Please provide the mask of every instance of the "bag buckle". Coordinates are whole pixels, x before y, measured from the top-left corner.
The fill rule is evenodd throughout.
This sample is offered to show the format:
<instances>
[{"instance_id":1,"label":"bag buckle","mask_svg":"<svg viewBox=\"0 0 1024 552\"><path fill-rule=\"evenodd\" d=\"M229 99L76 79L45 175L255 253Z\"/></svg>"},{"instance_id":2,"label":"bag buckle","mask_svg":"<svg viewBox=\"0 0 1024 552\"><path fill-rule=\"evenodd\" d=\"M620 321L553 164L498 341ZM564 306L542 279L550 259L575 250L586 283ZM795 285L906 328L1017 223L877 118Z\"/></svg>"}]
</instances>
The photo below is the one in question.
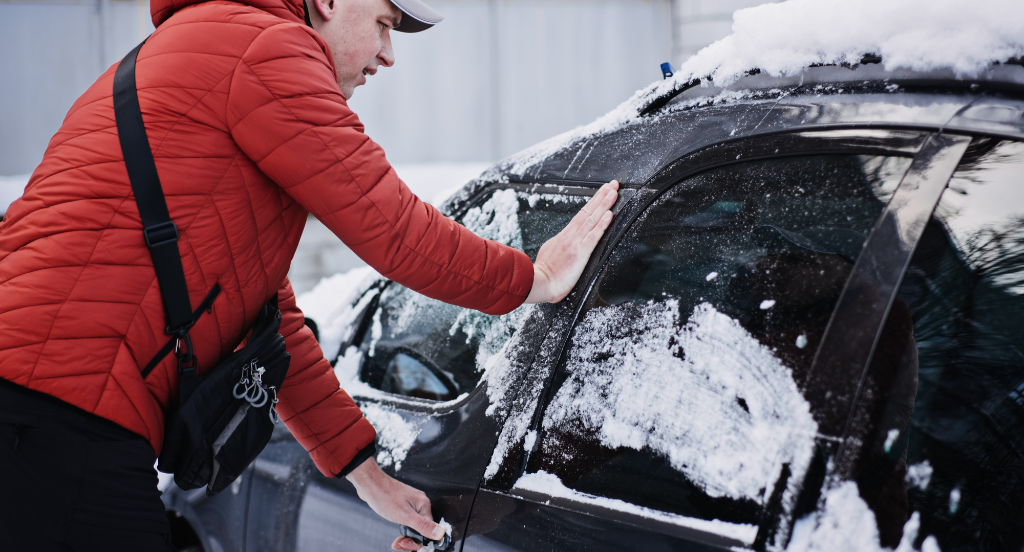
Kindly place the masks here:
<instances>
[{"instance_id":1,"label":"bag buckle","mask_svg":"<svg viewBox=\"0 0 1024 552\"><path fill-rule=\"evenodd\" d=\"M178 229L173 221L169 221L145 228L143 231L147 245L150 249L177 241L179 237Z\"/></svg>"},{"instance_id":2,"label":"bag buckle","mask_svg":"<svg viewBox=\"0 0 1024 552\"><path fill-rule=\"evenodd\" d=\"M194 354L193 346L190 335L186 332L183 332L178 335L174 352L178 360L178 366L179 374L190 376L194 374L198 367L197 359Z\"/></svg>"}]
</instances>

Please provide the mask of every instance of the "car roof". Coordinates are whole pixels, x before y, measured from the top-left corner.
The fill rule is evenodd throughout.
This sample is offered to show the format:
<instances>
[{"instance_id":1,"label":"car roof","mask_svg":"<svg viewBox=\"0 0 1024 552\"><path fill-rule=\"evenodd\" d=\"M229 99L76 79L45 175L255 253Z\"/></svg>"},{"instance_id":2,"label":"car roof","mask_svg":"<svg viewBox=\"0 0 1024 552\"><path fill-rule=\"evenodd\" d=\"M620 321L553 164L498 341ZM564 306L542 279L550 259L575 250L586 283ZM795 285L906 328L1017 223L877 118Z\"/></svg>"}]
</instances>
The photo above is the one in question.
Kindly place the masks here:
<instances>
[{"instance_id":1,"label":"car roof","mask_svg":"<svg viewBox=\"0 0 1024 552\"><path fill-rule=\"evenodd\" d=\"M960 79L951 71L887 71L879 64L864 64L853 67L830 66L810 67L797 76L779 77L753 73L725 87L693 86L679 91L655 109L650 108L655 99L638 94L602 120L552 139L509 158L484 173L477 184L505 181L594 184L616 179L627 185L642 185L661 168L684 155L713 144L755 136L817 130L870 129L941 130L989 135L1012 139L1024 139L1024 66L1013 64L994 65L991 70L970 79Z\"/></svg>"}]
</instances>

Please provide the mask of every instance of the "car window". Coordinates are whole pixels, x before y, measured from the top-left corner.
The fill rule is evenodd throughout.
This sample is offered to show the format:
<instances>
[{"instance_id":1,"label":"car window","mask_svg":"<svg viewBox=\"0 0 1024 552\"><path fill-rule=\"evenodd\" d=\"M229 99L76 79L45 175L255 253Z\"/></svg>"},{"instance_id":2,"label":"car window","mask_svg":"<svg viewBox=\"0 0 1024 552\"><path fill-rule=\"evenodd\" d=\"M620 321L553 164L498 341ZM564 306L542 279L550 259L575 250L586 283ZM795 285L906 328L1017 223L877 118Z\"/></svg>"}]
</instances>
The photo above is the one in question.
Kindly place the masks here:
<instances>
[{"instance_id":1,"label":"car window","mask_svg":"<svg viewBox=\"0 0 1024 552\"><path fill-rule=\"evenodd\" d=\"M587 299L554 382L554 394L542 418L539 446L528 464L528 472L553 474L575 491L690 517L758 526L767 512L792 508L798 486L811 460L817 426L799 387L856 258L910 162L910 158L852 155L811 155L741 163L713 169L683 180L654 202L617 245Z\"/></svg>"},{"instance_id":2,"label":"car window","mask_svg":"<svg viewBox=\"0 0 1024 552\"><path fill-rule=\"evenodd\" d=\"M1024 144L987 139L975 140L954 174L918 246L882 334L865 383L863 407L873 425L858 463L858 482L862 496L875 513L883 545L896 546L905 524L915 512L920 522L919 536L934 535L943 551L975 550L1019 550L1024 544Z\"/></svg>"},{"instance_id":3,"label":"car window","mask_svg":"<svg viewBox=\"0 0 1024 552\"><path fill-rule=\"evenodd\" d=\"M525 306L503 316L491 316L431 299L395 283L371 289L369 294L384 289L373 312L366 312L368 324L361 344L362 362L359 372L361 380L376 389L400 395L442 401L453 399L475 387L487 362L509 341L524 318ZM524 251L534 260L542 244L564 228L593 192L575 188L572 193L541 193L506 189L492 192L480 203L466 211L458 220L478 235Z\"/></svg>"}]
</instances>

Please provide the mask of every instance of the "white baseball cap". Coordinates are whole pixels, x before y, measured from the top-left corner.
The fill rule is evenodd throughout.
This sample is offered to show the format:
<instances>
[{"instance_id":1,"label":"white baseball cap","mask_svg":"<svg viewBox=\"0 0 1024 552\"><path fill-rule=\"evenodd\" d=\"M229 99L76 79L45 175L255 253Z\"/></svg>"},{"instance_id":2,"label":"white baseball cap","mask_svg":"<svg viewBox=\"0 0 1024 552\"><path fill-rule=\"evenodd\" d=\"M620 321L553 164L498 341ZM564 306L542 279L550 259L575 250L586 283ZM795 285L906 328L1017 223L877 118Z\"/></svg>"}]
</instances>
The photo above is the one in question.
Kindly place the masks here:
<instances>
[{"instance_id":1,"label":"white baseball cap","mask_svg":"<svg viewBox=\"0 0 1024 552\"><path fill-rule=\"evenodd\" d=\"M399 10L403 12L403 16L398 27L394 31L409 33L415 33L423 31L444 20L444 16L428 6L420 0L390 0Z\"/></svg>"}]
</instances>

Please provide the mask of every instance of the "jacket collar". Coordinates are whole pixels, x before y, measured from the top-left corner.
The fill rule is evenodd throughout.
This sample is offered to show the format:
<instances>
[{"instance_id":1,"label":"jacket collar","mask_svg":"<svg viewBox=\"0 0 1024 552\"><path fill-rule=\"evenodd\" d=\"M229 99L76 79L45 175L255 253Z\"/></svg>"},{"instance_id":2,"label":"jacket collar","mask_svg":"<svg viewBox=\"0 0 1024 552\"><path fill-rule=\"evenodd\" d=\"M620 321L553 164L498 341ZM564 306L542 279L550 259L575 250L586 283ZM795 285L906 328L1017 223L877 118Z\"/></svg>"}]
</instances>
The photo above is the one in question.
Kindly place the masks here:
<instances>
[{"instance_id":1,"label":"jacket collar","mask_svg":"<svg viewBox=\"0 0 1024 552\"><path fill-rule=\"evenodd\" d=\"M231 0L234 2L263 10L293 22L302 23L304 19L304 8L301 0ZM203 3L210 0L151 0L151 13L153 24L157 27L178 11L189 6Z\"/></svg>"}]
</instances>

